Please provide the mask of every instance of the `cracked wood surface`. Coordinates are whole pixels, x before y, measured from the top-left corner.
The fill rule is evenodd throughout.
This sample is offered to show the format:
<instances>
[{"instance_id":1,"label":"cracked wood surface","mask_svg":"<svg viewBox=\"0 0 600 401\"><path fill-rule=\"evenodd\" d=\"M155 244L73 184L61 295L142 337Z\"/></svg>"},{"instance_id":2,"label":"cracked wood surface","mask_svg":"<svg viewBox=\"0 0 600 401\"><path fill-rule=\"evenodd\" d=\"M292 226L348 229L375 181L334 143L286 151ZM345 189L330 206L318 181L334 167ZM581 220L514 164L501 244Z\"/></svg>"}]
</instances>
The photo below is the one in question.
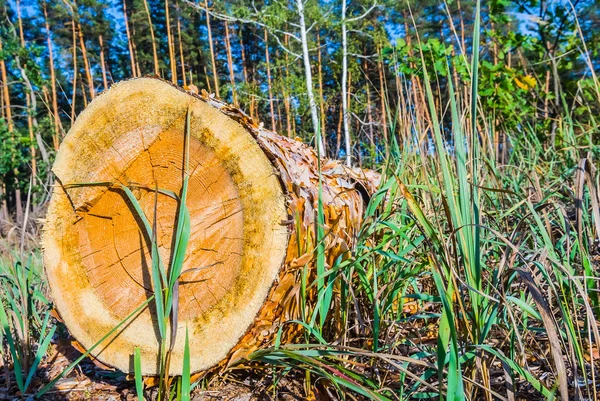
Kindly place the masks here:
<instances>
[{"instance_id":1,"label":"cracked wood surface","mask_svg":"<svg viewBox=\"0 0 600 401\"><path fill-rule=\"evenodd\" d=\"M301 318L298 273L305 265L312 269L317 188L316 154L311 148L263 129L242 112L204 94L197 96L154 78L141 78L117 84L98 98L80 115L62 145L53 168L60 183L54 189L43 236L45 264L55 304L71 333L86 348L93 344L152 294L149 245L125 196L120 191L103 187L63 188L65 184L108 181L131 186L149 221L153 220L155 192L144 188L158 187L178 193L181 187L185 113L189 105L192 112L188 206L190 210L192 231L181 279L179 329L189 328L193 371L202 371L231 363L270 343L283 321ZM352 248L369 194L375 191L379 179L376 173L349 169L335 161L324 161L323 166L327 261L329 267ZM148 308L93 354L103 363L132 373L133 347L141 347L144 375L156 374L158 339L153 307ZM157 237L163 260L169 261L177 204L173 198L159 194L157 209ZM183 336L178 336L172 360L172 374L179 374L183 357ZM301 329L294 325L286 325L282 340L291 342ZM310 293L308 308L315 296Z\"/></svg>"}]
</instances>

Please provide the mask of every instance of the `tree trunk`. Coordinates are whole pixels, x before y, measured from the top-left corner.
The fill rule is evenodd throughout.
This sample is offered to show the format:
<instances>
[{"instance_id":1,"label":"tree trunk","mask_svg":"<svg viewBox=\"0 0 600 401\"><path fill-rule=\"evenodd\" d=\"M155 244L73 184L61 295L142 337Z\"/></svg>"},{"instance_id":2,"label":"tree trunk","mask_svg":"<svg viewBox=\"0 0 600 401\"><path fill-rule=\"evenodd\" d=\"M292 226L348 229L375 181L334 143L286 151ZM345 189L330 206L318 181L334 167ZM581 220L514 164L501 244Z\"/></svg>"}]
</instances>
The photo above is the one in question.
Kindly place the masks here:
<instances>
[{"instance_id":1,"label":"tree trunk","mask_svg":"<svg viewBox=\"0 0 600 401\"><path fill-rule=\"evenodd\" d=\"M270 65L269 54L268 33L266 29L264 29L265 52L265 56L267 73L267 82L269 98L269 103L271 119L271 130L276 131L275 120L274 105L273 100L271 78Z\"/></svg>"},{"instance_id":2,"label":"tree trunk","mask_svg":"<svg viewBox=\"0 0 600 401\"><path fill-rule=\"evenodd\" d=\"M190 112L190 144L188 206L190 211L191 233L179 286L178 332L189 332L192 372L227 364L271 343L283 322L303 316L299 296L301 267L307 266L310 280L314 280L315 214L318 196L317 155L311 148L258 127L245 113L212 98L193 95L155 78L141 78L113 85L111 89L95 99L74 124L60 148L53 169L59 184L54 188L43 236L45 266L55 305L73 336L85 347L91 346L152 296L149 244L129 201L118 187L70 187L66 184L102 181L130 186L150 222L156 209L158 248L164 260L168 260L178 204L172 197L154 193L154 187L181 193L185 118ZM379 179L375 173L348 169L338 161L322 161L326 259L328 267L353 247L367 202ZM152 306L139 313L121 331L92 352L103 363L133 373L132 356L135 346L141 349L143 375L157 375L158 336L155 310ZM185 335L179 335L174 345L170 374L181 374ZM299 325L284 324L282 341L287 343L303 332ZM317 298L314 286L307 293L308 305L313 308Z\"/></svg>"},{"instance_id":3,"label":"tree trunk","mask_svg":"<svg viewBox=\"0 0 600 401\"><path fill-rule=\"evenodd\" d=\"M147 0L144 0L145 11L146 11L151 38L152 43L153 55L154 67L154 71L155 75L160 76L160 72L158 58L156 43L156 39L155 38L153 25L149 8Z\"/></svg>"},{"instance_id":4,"label":"tree trunk","mask_svg":"<svg viewBox=\"0 0 600 401\"><path fill-rule=\"evenodd\" d=\"M209 11L208 0L205 0L206 22L208 38L210 54L211 56L211 62L215 92L216 96L220 97L219 79L218 76L214 50L213 43L212 35L212 31L210 23L210 16Z\"/></svg>"},{"instance_id":5,"label":"tree trunk","mask_svg":"<svg viewBox=\"0 0 600 401\"><path fill-rule=\"evenodd\" d=\"M346 18L347 0L342 0L342 76L342 99L343 121L345 146L346 158L346 165L350 167L352 163L351 139L350 136L349 112L348 83L348 69L347 46L347 33Z\"/></svg>"},{"instance_id":6,"label":"tree trunk","mask_svg":"<svg viewBox=\"0 0 600 401\"><path fill-rule=\"evenodd\" d=\"M53 56L53 48L50 28L47 15L47 9L45 1L42 3L47 37L47 45L49 53L49 60L51 81L52 97L52 111L55 131L53 137L53 146L56 151L60 142L59 137L63 130L62 124L60 118L57 101L56 80Z\"/></svg>"},{"instance_id":7,"label":"tree trunk","mask_svg":"<svg viewBox=\"0 0 600 401\"><path fill-rule=\"evenodd\" d=\"M300 22L300 29L302 49L306 86L314 132L315 134L315 142L319 156L324 157L324 147L316 101L314 96L314 92L312 80L312 72L308 47L307 29L306 26L304 10L304 5L302 0L296 0L296 4Z\"/></svg>"},{"instance_id":8,"label":"tree trunk","mask_svg":"<svg viewBox=\"0 0 600 401\"><path fill-rule=\"evenodd\" d=\"M177 72L174 47L174 42L172 37L170 23L169 4L168 0L165 0L165 18L166 24L167 36L169 51L169 61L171 73L171 81L175 84L177 84Z\"/></svg>"},{"instance_id":9,"label":"tree trunk","mask_svg":"<svg viewBox=\"0 0 600 401\"><path fill-rule=\"evenodd\" d=\"M232 53L230 37L229 30L228 22L224 20L225 30L225 41L227 56L228 65L230 81L232 94L232 101L234 105L238 106L236 91L235 75L234 71Z\"/></svg>"},{"instance_id":10,"label":"tree trunk","mask_svg":"<svg viewBox=\"0 0 600 401\"><path fill-rule=\"evenodd\" d=\"M128 18L127 15L126 0L123 0L123 8L124 22L126 33L128 48L130 59L132 76L135 77L137 76L136 71L135 54L133 49L132 40L129 28Z\"/></svg>"},{"instance_id":11,"label":"tree trunk","mask_svg":"<svg viewBox=\"0 0 600 401\"><path fill-rule=\"evenodd\" d=\"M2 80L2 85L3 95L5 102L4 108L8 131L12 141L15 141L14 130L14 125L12 117L12 112L8 82L6 65L4 59L0 59L0 76ZM16 170L15 172L15 193L16 213L16 217L18 222L22 221L23 214L22 207L22 201L21 192L18 186L18 182L16 176ZM0 53L4 47L2 41L0 38ZM7 220L9 217L8 213L6 213ZM4 186L7 183L3 183Z\"/></svg>"},{"instance_id":12,"label":"tree trunk","mask_svg":"<svg viewBox=\"0 0 600 401\"><path fill-rule=\"evenodd\" d=\"M95 97L95 91L93 75L87 55L87 52L84 39L82 30L80 24L78 24L78 29L80 45L83 58L86 75L88 83L88 88L90 96L90 100L93 100Z\"/></svg>"},{"instance_id":13,"label":"tree trunk","mask_svg":"<svg viewBox=\"0 0 600 401\"><path fill-rule=\"evenodd\" d=\"M108 90L108 83L106 70L106 66L104 54L104 46L103 39L102 35L99 35L100 53L101 68L103 81L104 90Z\"/></svg>"},{"instance_id":14,"label":"tree trunk","mask_svg":"<svg viewBox=\"0 0 600 401\"><path fill-rule=\"evenodd\" d=\"M71 124L75 120L76 112L76 105L77 83L77 77L78 73L77 64L77 49L76 34L75 21L73 18L71 22L72 28L72 37L73 45L72 49L73 69L73 73L72 92L71 113L70 118L71 116Z\"/></svg>"},{"instance_id":15,"label":"tree trunk","mask_svg":"<svg viewBox=\"0 0 600 401\"><path fill-rule=\"evenodd\" d=\"M27 124L30 142L29 146L30 156L30 164L34 184L37 179L37 165L36 154L33 125L32 115L35 111L31 103L32 96L35 102L33 88L29 85L27 85L28 90L25 94L26 102ZM16 1L20 43L22 48L26 47L24 36L24 32L22 23L20 1ZM19 61L19 57L16 57L17 66L21 73L22 78L29 84L26 74Z\"/></svg>"},{"instance_id":16,"label":"tree trunk","mask_svg":"<svg viewBox=\"0 0 600 401\"><path fill-rule=\"evenodd\" d=\"M181 67L182 81L184 87L188 86L187 85L186 73L185 62L183 47L181 29L181 11L179 7L178 1L176 1L177 19L177 27L178 39L180 58Z\"/></svg>"},{"instance_id":17,"label":"tree trunk","mask_svg":"<svg viewBox=\"0 0 600 401\"><path fill-rule=\"evenodd\" d=\"M327 127L327 119L325 113L325 102L323 78L323 74L322 51L321 46L320 35L319 30L317 30L318 62L318 70L319 92L319 96L320 118L321 130L322 134L326 139ZM327 145L327 141L324 139L323 143L326 148ZM323 149L323 153L327 154L327 149Z\"/></svg>"}]
</instances>

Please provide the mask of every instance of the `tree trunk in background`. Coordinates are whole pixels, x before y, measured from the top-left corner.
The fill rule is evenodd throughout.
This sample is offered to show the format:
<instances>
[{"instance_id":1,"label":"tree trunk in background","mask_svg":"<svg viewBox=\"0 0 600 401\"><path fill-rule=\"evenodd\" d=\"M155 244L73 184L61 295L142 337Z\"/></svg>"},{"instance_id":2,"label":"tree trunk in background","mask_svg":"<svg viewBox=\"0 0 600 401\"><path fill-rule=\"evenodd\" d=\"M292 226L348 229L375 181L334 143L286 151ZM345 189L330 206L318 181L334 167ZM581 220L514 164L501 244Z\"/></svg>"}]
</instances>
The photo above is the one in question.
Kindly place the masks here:
<instances>
[{"instance_id":1,"label":"tree trunk in background","mask_svg":"<svg viewBox=\"0 0 600 401\"><path fill-rule=\"evenodd\" d=\"M108 83L107 78L105 61L104 54L104 48L103 39L102 35L99 36L101 67L104 90L108 90Z\"/></svg>"},{"instance_id":2,"label":"tree trunk in background","mask_svg":"<svg viewBox=\"0 0 600 401\"><path fill-rule=\"evenodd\" d=\"M234 105L238 106L236 91L236 87L234 70L233 63L230 37L228 23L227 21L224 21L225 27L225 41L227 56L228 65L230 81L232 94L232 101Z\"/></svg>"},{"instance_id":3,"label":"tree trunk in background","mask_svg":"<svg viewBox=\"0 0 600 401\"><path fill-rule=\"evenodd\" d=\"M347 0L342 0L342 14L341 18L342 22L342 97L342 105L343 121L346 157L346 165L350 167L352 164L352 156L350 132L349 115L348 80L348 69L347 46L347 33L346 20Z\"/></svg>"},{"instance_id":4,"label":"tree trunk in background","mask_svg":"<svg viewBox=\"0 0 600 401\"><path fill-rule=\"evenodd\" d=\"M127 42L129 52L131 67L132 78L137 76L137 74L134 51L132 43L132 39L129 28L128 16L127 15L126 0L123 0L123 7L124 23L126 32Z\"/></svg>"},{"instance_id":5,"label":"tree trunk in background","mask_svg":"<svg viewBox=\"0 0 600 401\"><path fill-rule=\"evenodd\" d=\"M287 84L283 85L282 86L284 98L284 103L286 111L287 135L289 139L295 137L294 116L293 118L291 107L290 95L287 88ZM285 71L286 82L290 82L289 67L289 56L288 52L284 52L286 66ZM286 35L284 38L284 43L287 48L289 45L289 37Z\"/></svg>"},{"instance_id":6,"label":"tree trunk in background","mask_svg":"<svg viewBox=\"0 0 600 401\"><path fill-rule=\"evenodd\" d=\"M14 133L14 125L12 117L12 112L10 98L10 94L8 86L7 73L6 65L4 59L0 58L0 71L2 80L3 94L5 104L6 118L8 131L11 136L13 141L15 140ZM18 182L15 176L15 183L16 187L15 192L15 201L16 217L18 222L22 221L23 216L21 191L18 187ZM2 51L3 47L2 39L0 39L0 52ZM6 215L8 219L8 211Z\"/></svg>"},{"instance_id":7,"label":"tree trunk in background","mask_svg":"<svg viewBox=\"0 0 600 401\"><path fill-rule=\"evenodd\" d=\"M210 93L212 93L210 81L208 72L206 68L206 65L203 65L203 69L206 82L207 86L207 91Z\"/></svg>"},{"instance_id":8,"label":"tree trunk in background","mask_svg":"<svg viewBox=\"0 0 600 401\"><path fill-rule=\"evenodd\" d=\"M166 24L167 36L169 51L169 61L171 73L171 81L175 84L177 84L177 71L175 58L174 51L174 42L172 38L171 30L170 25L170 18L168 0L165 0L165 16Z\"/></svg>"},{"instance_id":9,"label":"tree trunk in background","mask_svg":"<svg viewBox=\"0 0 600 401\"><path fill-rule=\"evenodd\" d=\"M210 22L210 17L209 13L208 0L205 0L206 19L206 23L208 36L209 47L211 58L211 62L213 77L215 92L218 98L220 96L219 79L218 80L217 68L215 59L215 55L213 45L212 32Z\"/></svg>"},{"instance_id":10,"label":"tree trunk in background","mask_svg":"<svg viewBox=\"0 0 600 401\"><path fill-rule=\"evenodd\" d=\"M73 73L72 91L71 112L71 124L75 120L76 110L76 103L77 81L78 70L77 67L77 49L76 34L75 21L73 18L72 23L72 45Z\"/></svg>"},{"instance_id":11,"label":"tree trunk in background","mask_svg":"<svg viewBox=\"0 0 600 401\"><path fill-rule=\"evenodd\" d=\"M258 127L242 111L209 97L196 97L163 81L151 78L141 78L114 85L107 93L95 99L74 124L59 150L53 170L61 185L54 188L43 235L45 267L56 307L73 336L87 348L152 296L152 284L148 276L149 240L140 229L137 216L119 187L71 187L67 184L96 181L143 185L131 188L150 222L156 217L159 253L169 256L178 203L174 198L153 192L155 187L180 193L186 120L190 121L189 187L186 204L190 212L191 233L178 294L178 332L188 331L190 348L204 351L191 354L191 372L223 366L245 357L258 348L272 344L281 327L281 343L291 342L305 331L299 325L281 323L299 318L317 305L316 288L307 289L304 310L298 293L303 269L309 280L316 280L314 260L315 216L318 194L317 154L309 147ZM322 160L324 219L329 234L325 237L326 262L329 266L353 248L369 196L375 191L379 178L374 172L352 170L337 161ZM142 375L157 375L158 347L155 310L147 307L92 353L102 362L132 374L131 349L141 348ZM170 375L181 375L185 337L179 334L173 348Z\"/></svg>"},{"instance_id":12,"label":"tree trunk in background","mask_svg":"<svg viewBox=\"0 0 600 401\"><path fill-rule=\"evenodd\" d=\"M321 117L320 121L322 125L321 129L322 135L326 137L327 129L327 119L325 113L325 100L323 86L322 58L320 35L319 29L317 31L318 60L318 72L319 88L319 92L320 102L319 100L320 114ZM327 146L327 142L325 139L323 142L325 146ZM327 149L323 149L323 150L326 155Z\"/></svg>"},{"instance_id":13,"label":"tree trunk in background","mask_svg":"<svg viewBox=\"0 0 600 401\"><path fill-rule=\"evenodd\" d=\"M271 77L269 55L268 32L264 29L265 54L266 65L267 71L267 81L269 98L269 102L271 122L271 130L275 131L276 129L275 120L275 116L273 100L272 89Z\"/></svg>"},{"instance_id":14,"label":"tree trunk in background","mask_svg":"<svg viewBox=\"0 0 600 401\"><path fill-rule=\"evenodd\" d=\"M368 129L369 134L368 135L369 142L371 151L375 154L376 152L376 147L374 137L374 123L372 113L371 93L370 86L370 79L368 75L368 63L366 59L364 61L364 71L366 86L367 113Z\"/></svg>"},{"instance_id":15,"label":"tree trunk in background","mask_svg":"<svg viewBox=\"0 0 600 401\"><path fill-rule=\"evenodd\" d=\"M27 124L30 142L29 149L31 158L30 162L33 180L35 184L37 180L37 165L34 132L33 127L32 114L35 110L32 106L32 96L35 103L35 95L30 84L27 87L29 91L25 93L26 103ZM22 22L20 2L19 0L16 1L20 43L22 48L26 47ZM29 83L24 69L21 65L17 56L16 61L22 77L25 80Z\"/></svg>"},{"instance_id":16,"label":"tree trunk in background","mask_svg":"<svg viewBox=\"0 0 600 401\"><path fill-rule=\"evenodd\" d=\"M314 96L312 78L312 73L308 45L307 33L305 20L303 0L295 0L300 21L300 29L305 78L306 82L305 83L309 100L313 128L315 135L315 142L319 156L324 157L324 147L316 101Z\"/></svg>"},{"instance_id":17,"label":"tree trunk in background","mask_svg":"<svg viewBox=\"0 0 600 401\"><path fill-rule=\"evenodd\" d=\"M252 77L248 72L248 65L247 67L248 60L246 56L245 46L243 40L241 31L239 37L241 53L245 83L247 83L249 87L252 87L253 81ZM250 98L250 102L249 107L250 117L253 119L257 117L255 111L255 98L251 93Z\"/></svg>"},{"instance_id":18,"label":"tree trunk in background","mask_svg":"<svg viewBox=\"0 0 600 401\"><path fill-rule=\"evenodd\" d=\"M182 40L181 31L181 14L179 6L178 0L176 0L177 20L177 28L179 48L181 68L182 79L184 88L186 85L187 87L186 72L184 56ZM191 77L190 80L191 83Z\"/></svg>"},{"instance_id":19,"label":"tree trunk in background","mask_svg":"<svg viewBox=\"0 0 600 401\"><path fill-rule=\"evenodd\" d=\"M0 183L0 195L2 195L1 210L0 216L1 214L1 219L5 221L10 221L10 215L8 209L8 205L6 199L4 195L6 194L6 187L4 182Z\"/></svg>"},{"instance_id":20,"label":"tree trunk in background","mask_svg":"<svg viewBox=\"0 0 600 401\"><path fill-rule=\"evenodd\" d=\"M144 5L147 16L150 33L151 37L153 54L154 68L154 73L158 76L160 76L160 71L157 52L155 35L154 34L154 30L150 12L147 0L143 0Z\"/></svg>"},{"instance_id":21,"label":"tree trunk in background","mask_svg":"<svg viewBox=\"0 0 600 401\"><path fill-rule=\"evenodd\" d=\"M30 161L31 170L33 179L33 183L36 184L38 179L37 174L37 169L36 150L34 145L35 141L33 125L32 116L33 109L31 101L31 97L36 95L33 93L25 93L26 100L27 112L27 123L30 142L29 148L31 160Z\"/></svg>"},{"instance_id":22,"label":"tree trunk in background","mask_svg":"<svg viewBox=\"0 0 600 401\"><path fill-rule=\"evenodd\" d=\"M338 158L341 147L342 126L343 124L343 115L342 108L338 106L339 112L339 116L337 129L336 134L336 151L335 158Z\"/></svg>"},{"instance_id":23,"label":"tree trunk in background","mask_svg":"<svg viewBox=\"0 0 600 401\"><path fill-rule=\"evenodd\" d=\"M50 27L48 21L47 10L45 1L42 2L45 26L47 35L47 44L49 55L50 72L52 96L51 98L54 127L55 131L53 137L53 146L55 150L58 150L60 140L59 136L63 129L58 109L58 105L56 87L56 80L53 56L53 48Z\"/></svg>"},{"instance_id":24,"label":"tree trunk in background","mask_svg":"<svg viewBox=\"0 0 600 401\"><path fill-rule=\"evenodd\" d=\"M387 111L386 104L386 93L384 83L384 77L383 64L380 58L378 58L378 70L380 85L380 102L382 121L382 126L384 142L386 143L386 150L388 147L389 142L386 109ZM378 47L378 54L380 54L380 50Z\"/></svg>"},{"instance_id":25,"label":"tree trunk in background","mask_svg":"<svg viewBox=\"0 0 600 401\"><path fill-rule=\"evenodd\" d=\"M82 94L82 95L84 106L85 109L88 105L88 101L87 96L85 91L85 87L83 83L83 80L80 79L79 81Z\"/></svg>"},{"instance_id":26,"label":"tree trunk in background","mask_svg":"<svg viewBox=\"0 0 600 401\"><path fill-rule=\"evenodd\" d=\"M93 75L87 55L87 52L84 39L82 30L80 24L77 25L78 29L80 45L83 58L86 77L88 82L88 86L90 97L90 99L94 99L95 95L95 91Z\"/></svg>"}]
</instances>

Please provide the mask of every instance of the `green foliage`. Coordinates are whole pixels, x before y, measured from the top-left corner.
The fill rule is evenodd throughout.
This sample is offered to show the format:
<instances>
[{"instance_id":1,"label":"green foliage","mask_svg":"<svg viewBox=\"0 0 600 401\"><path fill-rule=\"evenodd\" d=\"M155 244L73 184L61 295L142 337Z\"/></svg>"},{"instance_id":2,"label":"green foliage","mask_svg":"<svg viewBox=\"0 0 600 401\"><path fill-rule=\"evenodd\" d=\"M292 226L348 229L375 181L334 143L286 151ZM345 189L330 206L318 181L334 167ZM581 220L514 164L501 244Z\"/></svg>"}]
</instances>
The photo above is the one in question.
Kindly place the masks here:
<instances>
[{"instance_id":1,"label":"green foliage","mask_svg":"<svg viewBox=\"0 0 600 401\"><path fill-rule=\"evenodd\" d=\"M6 343L6 351L2 346L2 358L5 366L12 365L12 369L19 391L23 394L27 393L39 365L47 350L56 329L50 322L50 304L45 295L39 255L34 254L23 260L15 251L8 257L0 257L0 323L1 327L0 336Z\"/></svg>"}]
</instances>

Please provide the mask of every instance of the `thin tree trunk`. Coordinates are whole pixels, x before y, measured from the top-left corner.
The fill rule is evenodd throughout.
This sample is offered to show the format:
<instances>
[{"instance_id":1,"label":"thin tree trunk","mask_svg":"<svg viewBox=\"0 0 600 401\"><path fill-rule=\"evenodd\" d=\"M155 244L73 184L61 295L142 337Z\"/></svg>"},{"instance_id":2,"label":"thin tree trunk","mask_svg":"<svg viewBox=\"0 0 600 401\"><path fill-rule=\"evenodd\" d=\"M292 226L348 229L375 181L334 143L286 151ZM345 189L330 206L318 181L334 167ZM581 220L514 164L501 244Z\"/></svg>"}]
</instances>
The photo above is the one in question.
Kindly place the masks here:
<instances>
[{"instance_id":1,"label":"thin tree trunk","mask_svg":"<svg viewBox=\"0 0 600 401\"><path fill-rule=\"evenodd\" d=\"M243 41L243 33L240 27L240 32L239 37L243 69L244 81L247 85L247 87L250 87L250 78L248 72L247 61L244 42ZM250 103L249 107L250 111L250 115L252 119L254 118L253 109L253 102L254 102L252 94L250 94Z\"/></svg>"},{"instance_id":2,"label":"thin tree trunk","mask_svg":"<svg viewBox=\"0 0 600 401\"><path fill-rule=\"evenodd\" d=\"M78 25L78 29L80 45L82 53L88 86L90 97L92 100L95 96L95 92L93 76L87 55L87 53L82 31L80 23Z\"/></svg>"},{"instance_id":3,"label":"thin tree trunk","mask_svg":"<svg viewBox=\"0 0 600 401\"><path fill-rule=\"evenodd\" d=\"M15 179L15 198L16 202L17 222L23 222L23 212L21 191L19 187L18 175L18 171L15 167L14 171ZM20 32L21 46L23 47L25 46L24 42L21 16L20 11L20 1L17 0L18 20L19 28ZM27 104L27 112L29 117L29 98L26 94ZM13 135L13 141L15 138Z\"/></svg>"},{"instance_id":4,"label":"thin tree trunk","mask_svg":"<svg viewBox=\"0 0 600 401\"><path fill-rule=\"evenodd\" d=\"M339 155L339 154L341 147L342 128L343 122L343 115L342 108L339 108L339 116L337 129L336 134L336 151L335 157L336 159Z\"/></svg>"},{"instance_id":5,"label":"thin tree trunk","mask_svg":"<svg viewBox=\"0 0 600 401\"><path fill-rule=\"evenodd\" d=\"M1 208L2 212L2 219L6 221L10 221L10 214L9 214L7 201L5 196L2 196ZM0 195L2 195L6 194L6 186L4 182L3 182L1 183L0 184L0 189L1 193Z\"/></svg>"},{"instance_id":6,"label":"thin tree trunk","mask_svg":"<svg viewBox=\"0 0 600 401\"><path fill-rule=\"evenodd\" d=\"M44 1L42 4L46 31L47 35L47 45L49 53L49 60L51 80L52 99L51 100L54 125L55 131L53 137L53 146L55 150L58 150L60 140L59 135L62 131L62 125L58 111L56 85L56 80L53 56L53 50L50 27L48 22L46 2Z\"/></svg>"},{"instance_id":7,"label":"thin tree trunk","mask_svg":"<svg viewBox=\"0 0 600 401\"><path fill-rule=\"evenodd\" d=\"M104 54L104 49L103 38L101 34L99 37L100 49L101 67L103 80L104 90L108 90L108 85L107 78L105 61Z\"/></svg>"},{"instance_id":8,"label":"thin tree trunk","mask_svg":"<svg viewBox=\"0 0 600 401\"><path fill-rule=\"evenodd\" d=\"M241 29L240 28L239 37L240 45L242 61L243 73L244 78L244 82L248 84L249 80L247 68L247 62L246 58L244 42L243 41ZM287 40L287 36L286 35L285 40ZM287 54L286 52L286 56L287 58Z\"/></svg>"},{"instance_id":9,"label":"thin tree trunk","mask_svg":"<svg viewBox=\"0 0 600 401\"><path fill-rule=\"evenodd\" d=\"M325 157L324 149L320 126L318 111L313 90L312 75L309 52L308 49L308 43L304 11L304 7L303 0L296 0L296 4L298 11L300 22L300 29L302 48L306 85L310 108L313 127L315 134L315 142L317 145L317 150L320 157Z\"/></svg>"},{"instance_id":10,"label":"thin tree trunk","mask_svg":"<svg viewBox=\"0 0 600 401\"><path fill-rule=\"evenodd\" d=\"M181 12L179 7L178 0L176 0L177 18L177 28L179 47L181 70L182 78L184 87L187 86L186 73L185 63L183 49L181 30Z\"/></svg>"},{"instance_id":11,"label":"thin tree trunk","mask_svg":"<svg viewBox=\"0 0 600 401\"><path fill-rule=\"evenodd\" d=\"M319 90L319 94L320 98L319 101L321 121L322 127L321 132L326 134L327 130L327 119L325 113L325 102L323 86L322 60L321 46L320 37L320 33L317 29L317 35L318 57L318 68ZM327 145L326 141L323 141L325 146ZM323 149L324 153L326 153L326 149Z\"/></svg>"},{"instance_id":12,"label":"thin tree trunk","mask_svg":"<svg viewBox=\"0 0 600 401\"><path fill-rule=\"evenodd\" d=\"M347 0L342 0L342 75L342 98L343 120L344 133L346 157L346 165L350 167L352 164L352 158L349 121L348 86L348 71L347 48L347 31L346 20Z\"/></svg>"},{"instance_id":13,"label":"thin tree trunk","mask_svg":"<svg viewBox=\"0 0 600 401\"><path fill-rule=\"evenodd\" d=\"M7 71L4 59L0 58L0 70L2 79L3 95L5 100L5 104L6 118L8 131L13 141L15 140L14 133L14 126L13 122L9 88L8 89ZM18 182L16 176L17 171L15 171L15 192L16 214L17 221L21 221L23 216L21 192L18 186ZM0 38L0 51L2 51L3 44ZM8 210L6 213L8 219ZM4 186L7 183L3 183ZM5 203L3 202L3 208Z\"/></svg>"},{"instance_id":14,"label":"thin tree trunk","mask_svg":"<svg viewBox=\"0 0 600 401\"><path fill-rule=\"evenodd\" d=\"M169 6L168 0L165 0L165 15L167 34L168 43L169 51L169 55L171 75L171 81L175 84L177 84L177 73L175 56L174 51L174 45L171 33L170 22Z\"/></svg>"},{"instance_id":15,"label":"thin tree trunk","mask_svg":"<svg viewBox=\"0 0 600 401\"><path fill-rule=\"evenodd\" d=\"M37 180L37 170L36 149L34 144L35 142L35 136L33 126L32 114L34 109L32 106L31 97L35 97L34 93L26 93L27 119L28 130L30 142L30 147L29 145L31 160L31 170L34 184ZM24 69L20 72L23 74Z\"/></svg>"},{"instance_id":16,"label":"thin tree trunk","mask_svg":"<svg viewBox=\"0 0 600 401\"><path fill-rule=\"evenodd\" d=\"M288 90L287 89L287 82L289 82L289 57L287 52L285 52L285 63L286 84L283 85L283 89L284 103L286 114L286 118L287 134L288 138L292 138L292 119L291 108ZM289 39L287 35L284 38L285 45L288 46Z\"/></svg>"},{"instance_id":17,"label":"thin tree trunk","mask_svg":"<svg viewBox=\"0 0 600 401\"><path fill-rule=\"evenodd\" d=\"M389 146L388 135L387 119L386 114L387 116L386 109L386 95L384 83L383 70L383 66L381 60L382 59L378 59L378 70L380 85L380 102L382 121L382 125L384 141L386 145L386 153Z\"/></svg>"},{"instance_id":18,"label":"thin tree trunk","mask_svg":"<svg viewBox=\"0 0 600 401\"><path fill-rule=\"evenodd\" d=\"M143 0L148 21L150 32L152 44L153 53L154 69L154 73L158 76L160 76L160 72L157 51L156 42L155 38L153 25L149 8L147 0Z\"/></svg>"},{"instance_id":19,"label":"thin tree trunk","mask_svg":"<svg viewBox=\"0 0 600 401\"><path fill-rule=\"evenodd\" d=\"M233 66L233 61L232 57L231 44L229 32L228 22L225 20L225 42L227 55L228 65L230 80L232 94L232 98L233 104L237 106L238 102L237 101L235 78Z\"/></svg>"},{"instance_id":20,"label":"thin tree trunk","mask_svg":"<svg viewBox=\"0 0 600 401\"><path fill-rule=\"evenodd\" d=\"M206 81L207 85L207 89L209 93L212 93L210 80L208 74L206 67L206 65L203 65L203 68Z\"/></svg>"},{"instance_id":21,"label":"thin tree trunk","mask_svg":"<svg viewBox=\"0 0 600 401\"><path fill-rule=\"evenodd\" d=\"M84 105L84 108L86 108L88 104L88 101L87 96L85 92L85 88L82 80L79 80L80 86L81 88Z\"/></svg>"},{"instance_id":22,"label":"thin tree trunk","mask_svg":"<svg viewBox=\"0 0 600 401\"><path fill-rule=\"evenodd\" d=\"M126 32L127 42L131 67L131 72L133 77L136 77L137 75L135 59L134 48L133 50L132 40L129 28L129 24L127 14L126 0L123 0L123 11L125 28Z\"/></svg>"},{"instance_id":23,"label":"thin tree trunk","mask_svg":"<svg viewBox=\"0 0 600 401\"><path fill-rule=\"evenodd\" d=\"M278 124L279 122L277 131L278 133L283 132L283 125L282 121L283 121L282 117L281 108L281 102L278 102L277 105L278 122Z\"/></svg>"},{"instance_id":24,"label":"thin tree trunk","mask_svg":"<svg viewBox=\"0 0 600 401\"><path fill-rule=\"evenodd\" d=\"M72 23L72 28L73 50L72 54L73 62L73 75L74 73L72 87L73 88L72 92L71 113L71 124L75 120L76 108L76 103L77 81L78 70L77 63L77 47L76 34L75 21L73 18Z\"/></svg>"},{"instance_id":25,"label":"thin tree trunk","mask_svg":"<svg viewBox=\"0 0 600 401\"><path fill-rule=\"evenodd\" d=\"M210 22L210 17L209 13L208 0L205 0L206 22L208 37L210 54L211 54L212 71L215 90L217 97L220 97L220 93L219 82L216 65L215 56L213 45L212 32Z\"/></svg>"},{"instance_id":26,"label":"thin tree trunk","mask_svg":"<svg viewBox=\"0 0 600 401\"><path fill-rule=\"evenodd\" d=\"M367 112L367 119L369 127L368 128L368 133L370 146L372 151L375 151L374 130L373 126L374 126L372 111L371 95L370 86L370 80L368 76L368 63L365 58L364 65L364 69L366 88Z\"/></svg>"},{"instance_id":27,"label":"thin tree trunk","mask_svg":"<svg viewBox=\"0 0 600 401\"><path fill-rule=\"evenodd\" d=\"M268 37L268 33L266 29L264 31L265 50L265 54L267 73L267 81L268 87L269 101L271 121L271 130L274 131L276 130L275 121L274 103L273 102L272 89L270 67L269 52Z\"/></svg>"},{"instance_id":28,"label":"thin tree trunk","mask_svg":"<svg viewBox=\"0 0 600 401\"><path fill-rule=\"evenodd\" d=\"M35 183L37 179L37 165L35 144L35 136L33 126L32 113L35 113L35 95L25 71L20 64L18 55L15 59L19 70L28 90L25 93L26 103L27 123L30 142L29 148L31 160L30 162L33 181ZM22 48L26 47L22 22L20 0L16 0L20 43Z\"/></svg>"}]
</instances>

